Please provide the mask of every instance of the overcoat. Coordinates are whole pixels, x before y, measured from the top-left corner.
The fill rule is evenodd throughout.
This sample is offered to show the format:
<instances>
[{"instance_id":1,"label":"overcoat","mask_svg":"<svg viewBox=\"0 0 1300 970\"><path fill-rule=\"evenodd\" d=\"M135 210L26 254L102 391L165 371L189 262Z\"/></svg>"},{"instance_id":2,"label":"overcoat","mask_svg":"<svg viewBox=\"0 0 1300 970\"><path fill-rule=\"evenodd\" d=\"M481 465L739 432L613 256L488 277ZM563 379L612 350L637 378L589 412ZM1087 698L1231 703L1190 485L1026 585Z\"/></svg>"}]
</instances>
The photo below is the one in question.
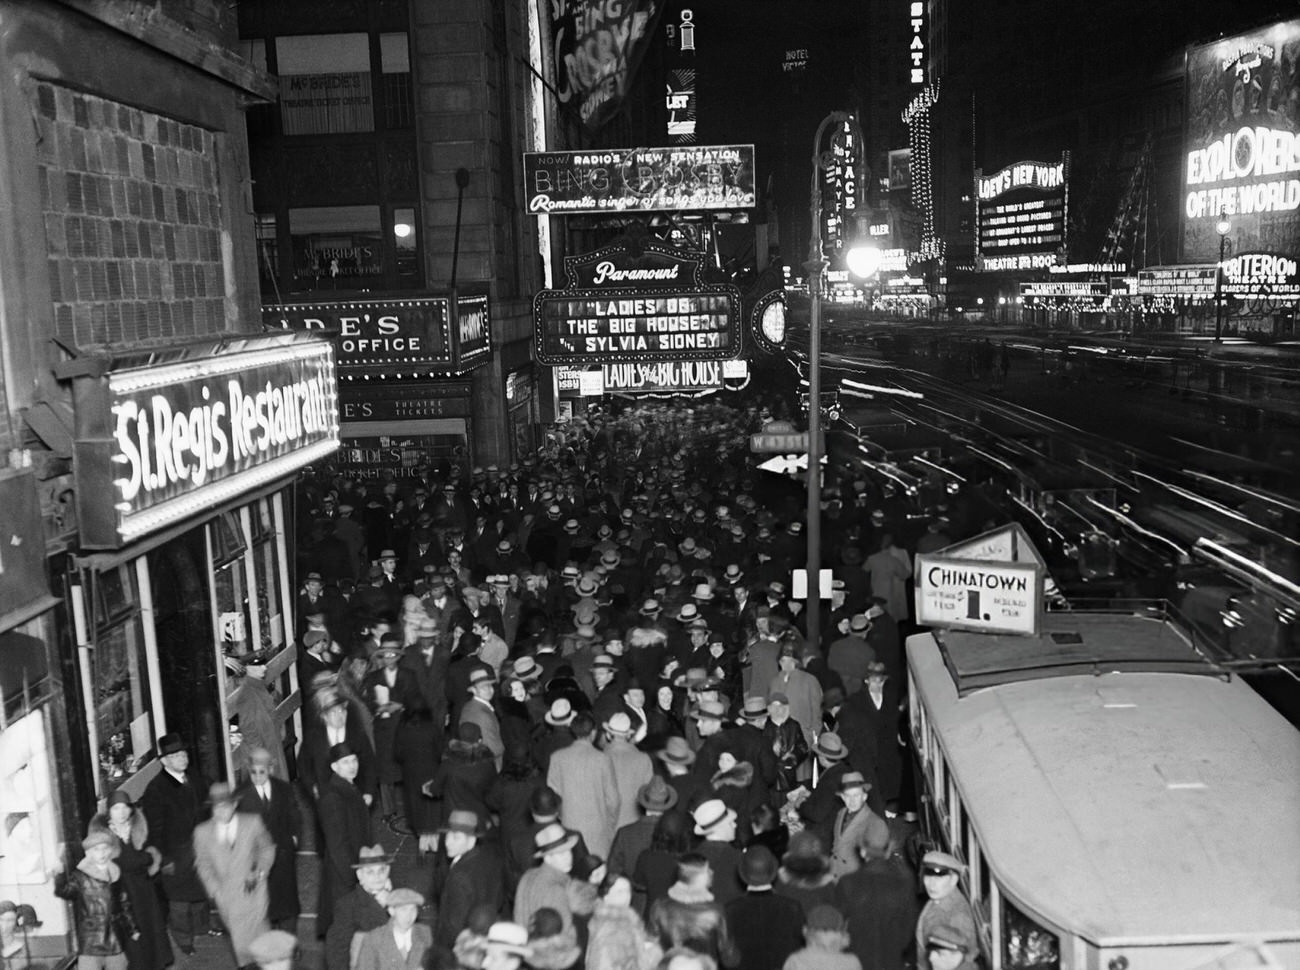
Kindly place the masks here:
<instances>
[{"instance_id":1,"label":"overcoat","mask_svg":"<svg viewBox=\"0 0 1300 970\"><path fill-rule=\"evenodd\" d=\"M573 743L551 754L546 784L562 797L561 820L565 827L581 832L590 850L603 859L607 858L617 828L621 805L617 779L611 762L587 739L575 739Z\"/></svg>"},{"instance_id":2,"label":"overcoat","mask_svg":"<svg viewBox=\"0 0 1300 970\"><path fill-rule=\"evenodd\" d=\"M352 867L362 847L373 844L369 811L360 792L354 785L335 773L322 789L317 808L323 834L321 877L317 922L317 935L324 936L332 920L335 900L357 884L356 872Z\"/></svg>"},{"instance_id":3,"label":"overcoat","mask_svg":"<svg viewBox=\"0 0 1300 970\"><path fill-rule=\"evenodd\" d=\"M235 812L236 833L233 845L227 845L218 837L217 822L209 819L195 829L193 837L197 872L209 896L215 904L227 929L239 967L256 962L249 948L254 939L270 927L267 920L268 902L267 879L276 855L275 845L258 814Z\"/></svg>"},{"instance_id":4,"label":"overcoat","mask_svg":"<svg viewBox=\"0 0 1300 970\"><path fill-rule=\"evenodd\" d=\"M301 830L301 818L296 795L291 784L272 775L269 780L271 790L269 804L264 802L253 785L247 781L236 793L238 811L258 814L271 837L276 849L275 860L271 867L267 882L269 900L267 917L272 923L297 917L301 910L298 887L296 853Z\"/></svg>"}]
</instances>

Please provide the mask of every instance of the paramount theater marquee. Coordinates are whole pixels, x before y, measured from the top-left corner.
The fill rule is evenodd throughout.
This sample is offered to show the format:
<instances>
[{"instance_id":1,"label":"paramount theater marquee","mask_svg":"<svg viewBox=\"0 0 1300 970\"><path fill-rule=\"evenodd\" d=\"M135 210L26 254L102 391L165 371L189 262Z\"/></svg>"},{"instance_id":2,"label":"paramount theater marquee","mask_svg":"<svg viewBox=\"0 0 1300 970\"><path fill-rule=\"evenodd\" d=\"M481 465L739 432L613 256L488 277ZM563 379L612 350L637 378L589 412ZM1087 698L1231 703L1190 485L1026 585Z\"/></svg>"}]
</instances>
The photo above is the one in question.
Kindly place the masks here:
<instances>
[{"instance_id":1,"label":"paramount theater marquee","mask_svg":"<svg viewBox=\"0 0 1300 970\"><path fill-rule=\"evenodd\" d=\"M1235 252L1295 256L1300 245L1300 122L1293 107L1300 98L1300 78L1294 70L1295 51L1300 45L1300 20L1290 20L1188 50L1186 61L1186 124L1182 219L1182 259L1188 263L1218 261L1219 238L1215 226L1221 215L1232 226L1228 237ZM1246 268L1247 273L1261 269L1262 262ZM1260 276L1277 275L1260 270Z\"/></svg>"},{"instance_id":2,"label":"paramount theater marquee","mask_svg":"<svg viewBox=\"0 0 1300 970\"><path fill-rule=\"evenodd\" d=\"M548 364L720 361L738 357L742 350L740 293L729 284L705 284L701 278L703 254L688 254L650 243L635 253L622 244L564 260L569 284L563 289L541 291L534 301L534 332L536 360Z\"/></svg>"}]
</instances>

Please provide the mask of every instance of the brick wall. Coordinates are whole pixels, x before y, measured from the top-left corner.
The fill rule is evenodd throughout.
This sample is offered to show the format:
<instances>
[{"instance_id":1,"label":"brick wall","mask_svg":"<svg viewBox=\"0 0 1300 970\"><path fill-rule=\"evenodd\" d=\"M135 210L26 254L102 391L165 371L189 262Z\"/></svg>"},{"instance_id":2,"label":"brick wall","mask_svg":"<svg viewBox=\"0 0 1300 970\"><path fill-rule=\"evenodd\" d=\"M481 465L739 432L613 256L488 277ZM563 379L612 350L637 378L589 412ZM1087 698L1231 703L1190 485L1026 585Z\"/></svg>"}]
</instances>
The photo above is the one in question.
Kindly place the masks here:
<instances>
[{"instance_id":1,"label":"brick wall","mask_svg":"<svg viewBox=\"0 0 1300 970\"><path fill-rule=\"evenodd\" d=\"M81 348L173 342L227 330L224 301L226 289L221 240L222 219L213 133L156 114L49 83L37 84L39 178L46 230L51 294L57 336Z\"/></svg>"}]
</instances>

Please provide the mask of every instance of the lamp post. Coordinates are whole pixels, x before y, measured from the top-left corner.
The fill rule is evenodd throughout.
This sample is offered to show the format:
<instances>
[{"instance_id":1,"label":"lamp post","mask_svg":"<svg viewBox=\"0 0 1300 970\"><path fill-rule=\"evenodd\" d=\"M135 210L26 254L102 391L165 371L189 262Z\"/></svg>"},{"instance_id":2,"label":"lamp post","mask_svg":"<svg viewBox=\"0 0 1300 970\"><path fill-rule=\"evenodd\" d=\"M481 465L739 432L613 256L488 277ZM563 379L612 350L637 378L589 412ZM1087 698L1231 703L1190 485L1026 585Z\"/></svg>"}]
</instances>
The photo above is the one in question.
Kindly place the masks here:
<instances>
[{"instance_id":1,"label":"lamp post","mask_svg":"<svg viewBox=\"0 0 1300 970\"><path fill-rule=\"evenodd\" d=\"M820 642L820 507L821 495L820 324L823 276L828 264L823 252L821 222L821 173L829 166L831 159L820 151L822 139L830 125L848 124L860 152L863 144L862 133L854 114L835 110L821 121L814 136L810 201L811 227L808 261L804 264L809 284L810 311L809 326L809 396L807 488L807 589L806 594L807 642L817 646Z\"/></svg>"},{"instance_id":2,"label":"lamp post","mask_svg":"<svg viewBox=\"0 0 1300 970\"><path fill-rule=\"evenodd\" d=\"M1215 298L1215 326L1214 341L1216 345L1221 343L1222 329L1222 296L1223 266L1228 235L1231 230L1231 224L1224 211L1220 210L1219 216L1215 228L1220 237L1218 261L1216 265Z\"/></svg>"}]
</instances>

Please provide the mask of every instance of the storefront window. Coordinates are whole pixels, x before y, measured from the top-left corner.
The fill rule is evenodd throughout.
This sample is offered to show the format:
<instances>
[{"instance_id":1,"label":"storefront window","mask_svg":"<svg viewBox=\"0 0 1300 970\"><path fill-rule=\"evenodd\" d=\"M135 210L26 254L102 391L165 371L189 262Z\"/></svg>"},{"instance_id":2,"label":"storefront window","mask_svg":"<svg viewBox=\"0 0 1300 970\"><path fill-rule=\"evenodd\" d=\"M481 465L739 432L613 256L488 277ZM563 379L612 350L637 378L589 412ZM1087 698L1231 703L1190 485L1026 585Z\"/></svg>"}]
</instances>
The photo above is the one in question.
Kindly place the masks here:
<instances>
[{"instance_id":1,"label":"storefront window","mask_svg":"<svg viewBox=\"0 0 1300 970\"><path fill-rule=\"evenodd\" d=\"M244 553L248 547L243 535L243 529L237 513L227 512L215 517L210 526L210 538L212 554L218 637L222 651L225 655L243 659L255 649L252 645L255 633L253 619L249 611L249 599L250 585L246 574Z\"/></svg>"},{"instance_id":2,"label":"storefront window","mask_svg":"<svg viewBox=\"0 0 1300 970\"><path fill-rule=\"evenodd\" d=\"M138 769L152 750L154 738L153 716L142 622L138 607L139 597L134 571L127 565L120 565L94 575L93 588L97 631L92 655L91 682L102 794L106 795L129 779Z\"/></svg>"},{"instance_id":3,"label":"storefront window","mask_svg":"<svg viewBox=\"0 0 1300 970\"><path fill-rule=\"evenodd\" d=\"M52 966L68 952L68 905L54 896L51 872L66 864L60 851L62 840L58 799L58 762L53 756L54 740L44 707L7 724L0 736L0 896L18 906L26 918L4 942L3 963L7 966Z\"/></svg>"},{"instance_id":4,"label":"storefront window","mask_svg":"<svg viewBox=\"0 0 1300 970\"><path fill-rule=\"evenodd\" d=\"M283 609L278 579L277 558L274 524L269 499L261 499L251 508L254 540L254 557L260 637L257 651L263 659L269 659L285 645Z\"/></svg>"},{"instance_id":5,"label":"storefront window","mask_svg":"<svg viewBox=\"0 0 1300 970\"><path fill-rule=\"evenodd\" d=\"M352 288L374 285L374 278L383 274L383 244L379 206L375 205L361 205L290 209L289 219L294 259L294 282L299 286Z\"/></svg>"}]
</instances>

